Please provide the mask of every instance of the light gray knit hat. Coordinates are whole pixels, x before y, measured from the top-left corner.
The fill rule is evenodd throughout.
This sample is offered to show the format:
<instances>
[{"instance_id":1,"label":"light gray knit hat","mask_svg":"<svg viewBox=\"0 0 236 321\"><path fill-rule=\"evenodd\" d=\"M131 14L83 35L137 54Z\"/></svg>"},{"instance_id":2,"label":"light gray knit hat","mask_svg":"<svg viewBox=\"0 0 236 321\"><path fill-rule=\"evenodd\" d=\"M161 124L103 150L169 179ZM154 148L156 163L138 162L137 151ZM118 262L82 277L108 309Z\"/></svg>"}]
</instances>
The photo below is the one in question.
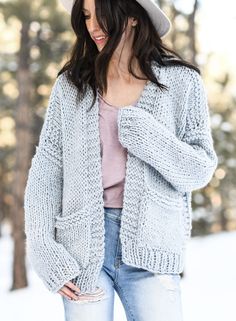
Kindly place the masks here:
<instances>
[{"instance_id":1,"label":"light gray knit hat","mask_svg":"<svg viewBox=\"0 0 236 321\"><path fill-rule=\"evenodd\" d=\"M154 0L136 0L147 12L149 15L160 37L162 37L168 33L170 31L171 27L171 23L169 19L166 15L160 8ZM74 0L60 0L62 4L68 13L70 14L73 6Z\"/></svg>"}]
</instances>

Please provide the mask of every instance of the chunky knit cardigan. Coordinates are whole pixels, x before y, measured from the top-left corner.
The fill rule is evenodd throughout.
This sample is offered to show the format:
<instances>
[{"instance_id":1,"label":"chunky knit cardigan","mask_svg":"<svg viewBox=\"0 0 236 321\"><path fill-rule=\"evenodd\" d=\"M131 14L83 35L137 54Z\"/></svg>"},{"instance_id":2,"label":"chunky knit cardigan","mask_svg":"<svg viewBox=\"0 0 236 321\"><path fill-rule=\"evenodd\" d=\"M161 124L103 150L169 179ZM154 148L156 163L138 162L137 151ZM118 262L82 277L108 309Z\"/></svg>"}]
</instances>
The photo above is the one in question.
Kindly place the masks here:
<instances>
[{"instance_id":1,"label":"chunky knit cardigan","mask_svg":"<svg viewBox=\"0 0 236 321\"><path fill-rule=\"evenodd\" d=\"M126 167L126 175L120 233L122 248L122 259L124 263L156 273L178 273L183 272L186 242L190 238L192 225L191 192L206 186L211 179L217 166L217 156L214 149L206 94L201 76L195 71L183 66L164 67L153 61L151 67L160 82L168 86L168 91L163 91L149 80L144 88L136 107L130 106L119 109L117 122L120 142L128 151ZM78 93L77 88L69 81L65 72L58 76L52 88L43 126L29 172L24 198L26 249L31 264L48 289L55 294L69 279L83 291L94 291L96 287L104 259L105 246L105 235L99 130L98 101L89 110L93 97L92 89L88 87L86 94L82 98Z\"/></svg>"}]
</instances>

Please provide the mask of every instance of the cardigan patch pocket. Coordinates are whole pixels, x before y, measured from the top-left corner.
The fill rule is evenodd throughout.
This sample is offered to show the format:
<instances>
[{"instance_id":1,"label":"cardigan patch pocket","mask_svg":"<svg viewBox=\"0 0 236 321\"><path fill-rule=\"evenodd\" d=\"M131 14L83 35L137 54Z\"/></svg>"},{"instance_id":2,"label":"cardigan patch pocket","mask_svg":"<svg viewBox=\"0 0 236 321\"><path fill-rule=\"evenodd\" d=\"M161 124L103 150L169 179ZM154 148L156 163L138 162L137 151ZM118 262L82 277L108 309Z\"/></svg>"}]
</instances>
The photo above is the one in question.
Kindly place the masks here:
<instances>
[{"instance_id":1,"label":"cardigan patch pocket","mask_svg":"<svg viewBox=\"0 0 236 321\"><path fill-rule=\"evenodd\" d=\"M184 228L183 215L184 205L182 196L178 194L174 197L167 196L160 193L153 189L147 189L142 198L140 206L140 212L138 228L138 235L137 239L139 247L149 247L162 250L163 251L179 253L182 249L184 245Z\"/></svg>"},{"instance_id":2,"label":"cardigan patch pocket","mask_svg":"<svg viewBox=\"0 0 236 321\"><path fill-rule=\"evenodd\" d=\"M91 233L90 224L91 224L90 220L90 216L86 215L86 210L80 210L64 216L56 216L55 227L55 240L63 245L67 250L83 267L87 266L89 262L90 246Z\"/></svg>"}]
</instances>

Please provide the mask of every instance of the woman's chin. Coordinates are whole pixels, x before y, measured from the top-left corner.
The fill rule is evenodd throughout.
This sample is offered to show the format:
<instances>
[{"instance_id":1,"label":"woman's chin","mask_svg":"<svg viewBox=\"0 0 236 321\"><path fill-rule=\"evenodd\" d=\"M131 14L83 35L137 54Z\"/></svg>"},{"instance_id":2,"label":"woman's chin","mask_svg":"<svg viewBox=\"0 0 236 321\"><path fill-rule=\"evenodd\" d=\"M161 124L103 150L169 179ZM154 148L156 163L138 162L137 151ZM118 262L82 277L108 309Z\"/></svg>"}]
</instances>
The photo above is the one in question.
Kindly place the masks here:
<instances>
[{"instance_id":1,"label":"woman's chin","mask_svg":"<svg viewBox=\"0 0 236 321\"><path fill-rule=\"evenodd\" d=\"M101 45L97 45L98 50L101 51L103 49L104 45L105 44Z\"/></svg>"}]
</instances>

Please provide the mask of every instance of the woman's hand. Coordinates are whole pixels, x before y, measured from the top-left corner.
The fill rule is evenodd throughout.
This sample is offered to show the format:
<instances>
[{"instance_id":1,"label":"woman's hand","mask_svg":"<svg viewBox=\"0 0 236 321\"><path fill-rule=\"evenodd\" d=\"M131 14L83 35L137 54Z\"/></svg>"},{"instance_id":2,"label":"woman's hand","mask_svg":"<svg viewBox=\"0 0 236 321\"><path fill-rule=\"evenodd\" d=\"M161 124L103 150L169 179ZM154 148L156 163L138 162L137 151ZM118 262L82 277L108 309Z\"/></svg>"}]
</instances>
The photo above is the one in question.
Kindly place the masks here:
<instances>
[{"instance_id":1,"label":"woman's hand","mask_svg":"<svg viewBox=\"0 0 236 321\"><path fill-rule=\"evenodd\" d=\"M91 293L80 294L80 289L74 285L71 281L69 281L57 292L70 300L72 300L79 301L77 300L84 301L95 301L93 302L100 301L104 296L104 292L101 288L97 288L95 292ZM77 292L78 294L77 296L74 292Z\"/></svg>"},{"instance_id":2,"label":"woman's hand","mask_svg":"<svg viewBox=\"0 0 236 321\"><path fill-rule=\"evenodd\" d=\"M65 283L65 284L58 292L58 293L67 298L71 300L76 300L76 302L79 298L79 296L74 293L74 291L79 292L80 292L80 289L74 285L70 280L69 282Z\"/></svg>"}]
</instances>

